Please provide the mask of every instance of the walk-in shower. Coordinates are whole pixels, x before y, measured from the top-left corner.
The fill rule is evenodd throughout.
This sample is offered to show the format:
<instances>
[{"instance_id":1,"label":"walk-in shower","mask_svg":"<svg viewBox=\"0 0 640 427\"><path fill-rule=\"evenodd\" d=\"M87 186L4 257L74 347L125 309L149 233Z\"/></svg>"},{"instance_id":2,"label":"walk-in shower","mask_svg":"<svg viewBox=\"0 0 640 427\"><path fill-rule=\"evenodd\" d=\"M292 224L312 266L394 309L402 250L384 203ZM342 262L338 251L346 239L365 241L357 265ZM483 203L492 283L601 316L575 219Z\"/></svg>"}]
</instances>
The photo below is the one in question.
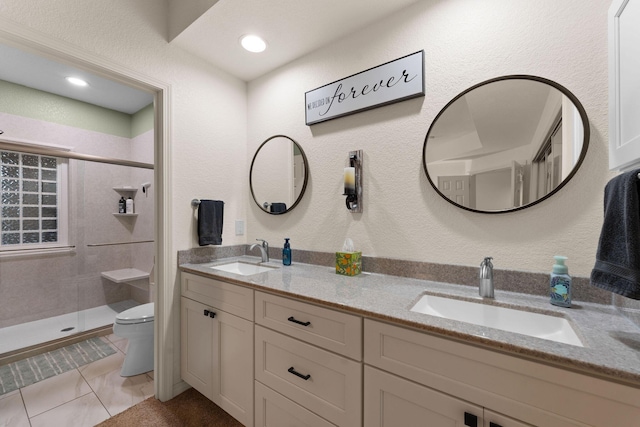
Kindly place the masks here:
<instances>
[{"instance_id":1,"label":"walk-in shower","mask_svg":"<svg viewBox=\"0 0 640 427\"><path fill-rule=\"evenodd\" d=\"M116 313L153 299L152 278L154 247L154 187L153 155L154 143L152 130L129 139L80 130L71 131L83 134L81 139L68 140L68 146L52 145L45 146L28 141L10 138L6 129L0 140L0 361L8 360L46 346L60 346L80 337L92 336L113 323ZM118 203L121 198L134 200L134 212L120 213Z\"/></svg>"}]
</instances>

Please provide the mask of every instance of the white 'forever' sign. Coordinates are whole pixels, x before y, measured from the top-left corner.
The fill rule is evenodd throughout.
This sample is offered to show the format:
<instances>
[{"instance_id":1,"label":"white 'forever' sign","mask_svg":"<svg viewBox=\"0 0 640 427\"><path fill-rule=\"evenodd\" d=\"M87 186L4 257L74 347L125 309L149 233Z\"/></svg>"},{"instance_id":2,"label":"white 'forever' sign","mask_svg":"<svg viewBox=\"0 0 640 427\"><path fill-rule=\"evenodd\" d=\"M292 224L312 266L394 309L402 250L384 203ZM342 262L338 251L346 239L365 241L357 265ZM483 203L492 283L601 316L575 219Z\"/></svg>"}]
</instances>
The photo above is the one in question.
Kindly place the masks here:
<instances>
[{"instance_id":1,"label":"white 'forever' sign","mask_svg":"<svg viewBox=\"0 0 640 427\"><path fill-rule=\"evenodd\" d=\"M305 93L305 110L306 124L310 125L354 113L424 95L424 51L417 52L326 85Z\"/></svg>"}]
</instances>

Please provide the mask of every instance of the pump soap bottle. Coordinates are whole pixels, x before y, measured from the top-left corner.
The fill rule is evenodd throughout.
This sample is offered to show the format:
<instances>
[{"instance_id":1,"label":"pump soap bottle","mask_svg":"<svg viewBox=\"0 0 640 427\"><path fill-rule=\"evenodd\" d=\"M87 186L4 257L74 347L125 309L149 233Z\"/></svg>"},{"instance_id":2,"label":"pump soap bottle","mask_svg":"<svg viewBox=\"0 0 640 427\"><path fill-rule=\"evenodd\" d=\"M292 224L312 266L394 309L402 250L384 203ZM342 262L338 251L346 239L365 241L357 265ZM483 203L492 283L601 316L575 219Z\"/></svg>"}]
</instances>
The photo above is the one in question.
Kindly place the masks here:
<instances>
[{"instance_id":1,"label":"pump soap bottle","mask_svg":"<svg viewBox=\"0 0 640 427\"><path fill-rule=\"evenodd\" d=\"M572 280L568 273L568 268L564 263L567 259L567 257L561 256L553 256L556 262L553 266L553 269L550 278L550 300L551 304L563 307L571 307L571 282Z\"/></svg>"},{"instance_id":2,"label":"pump soap bottle","mask_svg":"<svg viewBox=\"0 0 640 427\"><path fill-rule=\"evenodd\" d=\"M285 237L285 241L282 256L283 265L291 265L291 250L289 241L290 239Z\"/></svg>"},{"instance_id":3,"label":"pump soap bottle","mask_svg":"<svg viewBox=\"0 0 640 427\"><path fill-rule=\"evenodd\" d=\"M132 198L130 196L126 201L126 214L133 214L134 212L134 202Z\"/></svg>"}]
</instances>

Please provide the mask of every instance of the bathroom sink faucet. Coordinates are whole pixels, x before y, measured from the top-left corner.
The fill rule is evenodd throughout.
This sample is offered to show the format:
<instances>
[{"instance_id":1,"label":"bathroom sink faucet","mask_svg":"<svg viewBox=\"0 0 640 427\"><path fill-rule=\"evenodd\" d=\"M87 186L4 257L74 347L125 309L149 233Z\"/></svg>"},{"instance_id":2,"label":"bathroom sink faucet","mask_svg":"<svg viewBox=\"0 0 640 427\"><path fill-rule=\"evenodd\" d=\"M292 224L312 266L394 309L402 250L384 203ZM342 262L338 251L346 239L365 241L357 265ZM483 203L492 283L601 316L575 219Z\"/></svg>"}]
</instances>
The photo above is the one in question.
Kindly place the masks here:
<instances>
[{"instance_id":1,"label":"bathroom sink faucet","mask_svg":"<svg viewBox=\"0 0 640 427\"><path fill-rule=\"evenodd\" d=\"M480 265L479 284L479 295L484 298L494 298L493 268L491 261L493 257L485 257L483 261Z\"/></svg>"},{"instance_id":2,"label":"bathroom sink faucet","mask_svg":"<svg viewBox=\"0 0 640 427\"><path fill-rule=\"evenodd\" d=\"M251 246L249 250L250 251L257 247L260 249L261 255L261 262L269 262L269 256L268 252L269 250L269 246L267 241L263 239L257 239L255 240L263 242L261 243L256 243L252 245Z\"/></svg>"}]
</instances>

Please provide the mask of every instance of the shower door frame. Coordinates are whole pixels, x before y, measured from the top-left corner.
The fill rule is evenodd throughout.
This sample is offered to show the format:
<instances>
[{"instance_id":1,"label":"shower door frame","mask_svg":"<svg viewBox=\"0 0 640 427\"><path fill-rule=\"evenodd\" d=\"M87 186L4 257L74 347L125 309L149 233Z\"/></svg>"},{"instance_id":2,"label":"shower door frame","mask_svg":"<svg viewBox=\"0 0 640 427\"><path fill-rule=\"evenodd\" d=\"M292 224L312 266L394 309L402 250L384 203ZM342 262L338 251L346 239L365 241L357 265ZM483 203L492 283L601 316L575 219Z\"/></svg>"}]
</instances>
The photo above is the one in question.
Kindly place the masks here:
<instances>
[{"instance_id":1,"label":"shower door frame","mask_svg":"<svg viewBox=\"0 0 640 427\"><path fill-rule=\"evenodd\" d=\"M155 323L154 327L155 345L154 380L155 396L162 401L168 400L189 387L183 382L174 383L174 359L180 356L164 349L176 348L173 324L170 322L177 271L172 255L172 214L169 202L171 198L171 138L171 86L167 83L143 74L63 41L25 27L13 21L0 17L0 42L20 49L83 69L95 74L135 88L154 93L154 186L157 190L154 209L155 221L154 230L157 291L155 305Z\"/></svg>"}]
</instances>

